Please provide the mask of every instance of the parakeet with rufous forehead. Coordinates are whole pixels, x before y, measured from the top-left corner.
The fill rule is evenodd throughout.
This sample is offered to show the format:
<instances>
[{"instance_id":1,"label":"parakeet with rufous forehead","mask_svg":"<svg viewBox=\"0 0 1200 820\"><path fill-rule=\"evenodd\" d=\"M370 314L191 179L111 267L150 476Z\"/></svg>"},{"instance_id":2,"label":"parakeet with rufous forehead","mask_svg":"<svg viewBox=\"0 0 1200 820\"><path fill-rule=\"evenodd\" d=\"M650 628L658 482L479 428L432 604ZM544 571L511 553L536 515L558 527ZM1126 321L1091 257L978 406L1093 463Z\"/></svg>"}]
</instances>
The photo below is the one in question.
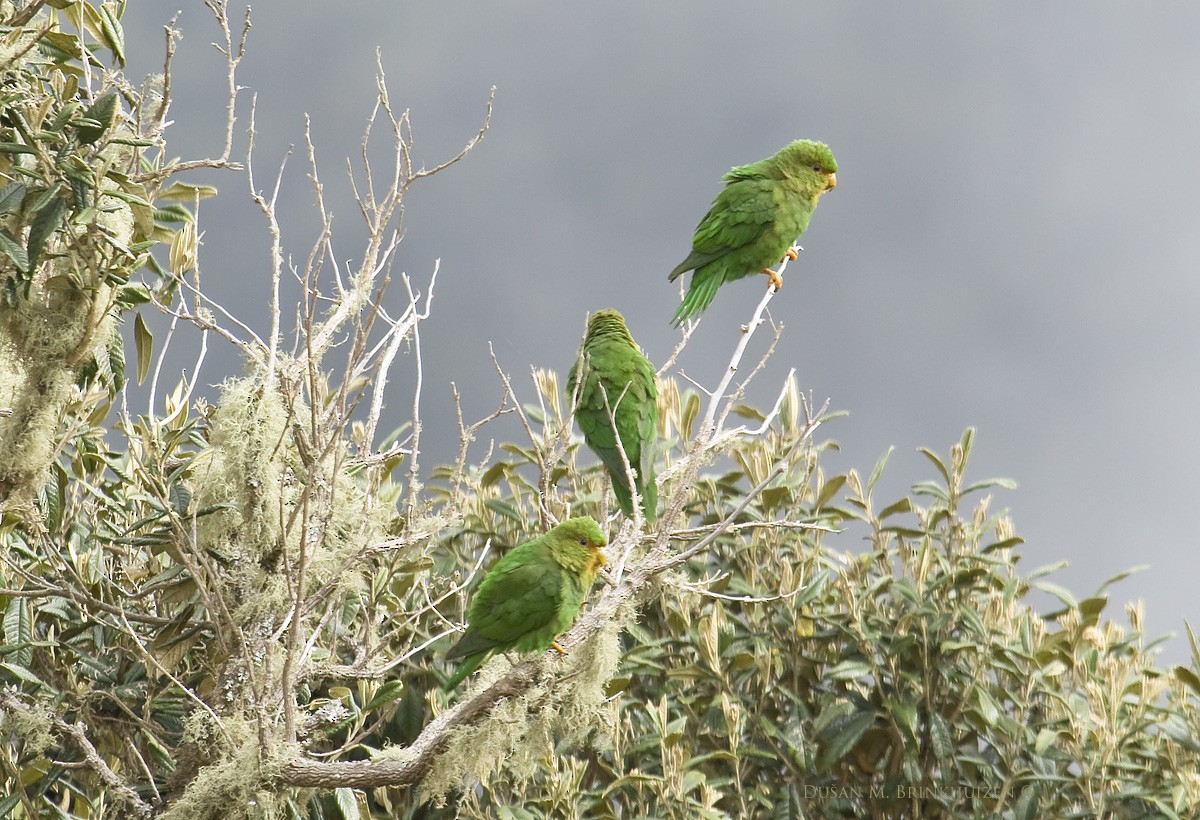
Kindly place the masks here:
<instances>
[{"instance_id":1,"label":"parakeet with rufous forehead","mask_svg":"<svg viewBox=\"0 0 1200 820\"><path fill-rule=\"evenodd\" d=\"M554 639L570 627L606 559L602 550L608 539L593 518L584 516L565 520L542 535L513 549L496 562L481 582L468 611L466 631L446 655L447 660L463 659L445 686L450 691L496 652L514 651L524 653L554 648L561 652Z\"/></svg>"},{"instance_id":2,"label":"parakeet with rufous forehead","mask_svg":"<svg viewBox=\"0 0 1200 820\"><path fill-rule=\"evenodd\" d=\"M675 326L705 311L722 284L757 273L767 274L776 290L782 288L782 278L771 267L786 257L796 258L792 245L806 229L820 196L836 186L837 162L826 144L809 140L795 140L771 157L753 163L732 168L724 177L725 185L696 229L690 254L667 277L672 282L686 271L694 270L688 289L672 320Z\"/></svg>"}]
</instances>

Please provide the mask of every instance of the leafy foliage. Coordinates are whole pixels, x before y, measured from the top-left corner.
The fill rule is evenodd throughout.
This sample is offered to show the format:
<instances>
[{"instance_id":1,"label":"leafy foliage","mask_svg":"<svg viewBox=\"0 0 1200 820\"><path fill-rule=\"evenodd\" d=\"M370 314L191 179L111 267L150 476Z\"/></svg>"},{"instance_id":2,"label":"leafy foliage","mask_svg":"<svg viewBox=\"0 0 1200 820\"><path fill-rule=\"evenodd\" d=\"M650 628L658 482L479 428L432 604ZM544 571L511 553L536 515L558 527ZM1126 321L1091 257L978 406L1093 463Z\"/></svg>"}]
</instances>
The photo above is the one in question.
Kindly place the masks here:
<instances>
[{"instance_id":1,"label":"leafy foliage","mask_svg":"<svg viewBox=\"0 0 1200 820\"><path fill-rule=\"evenodd\" d=\"M989 491L1011 485L1005 480L966 482L965 471L974 436L970 429L946 459L926 450L938 478L916 484L911 495L881 506L872 497L885 461L865 481L858 472L824 477L818 467L820 446L781 483L787 518L812 525L811 530L758 526L782 511L772 495L762 494L730 533L642 612L642 622L628 629L619 675L609 684L614 721L589 752L548 754L529 780L496 779L467 794L462 816L501 816L504 807L524 806L524 816L785 817L993 816L998 817L1193 816L1200 796L1196 666L1159 669L1141 632L1141 604L1127 606L1128 628L1105 618L1109 584L1082 602L1044 579L1050 567L1022 576L1015 571L1020 543L1006 514L992 514ZM753 472L742 467L695 483L695 521L712 522L740 501ZM786 434L740 442L730 454L740 465L766 464L787 450ZM828 540L865 526L871 547L855 555L835 552ZM1063 607L1041 615L1028 599L1034 588L1058 593ZM668 407L664 415L679 419L680 407ZM696 581L716 577L701 593Z\"/></svg>"}]
</instances>

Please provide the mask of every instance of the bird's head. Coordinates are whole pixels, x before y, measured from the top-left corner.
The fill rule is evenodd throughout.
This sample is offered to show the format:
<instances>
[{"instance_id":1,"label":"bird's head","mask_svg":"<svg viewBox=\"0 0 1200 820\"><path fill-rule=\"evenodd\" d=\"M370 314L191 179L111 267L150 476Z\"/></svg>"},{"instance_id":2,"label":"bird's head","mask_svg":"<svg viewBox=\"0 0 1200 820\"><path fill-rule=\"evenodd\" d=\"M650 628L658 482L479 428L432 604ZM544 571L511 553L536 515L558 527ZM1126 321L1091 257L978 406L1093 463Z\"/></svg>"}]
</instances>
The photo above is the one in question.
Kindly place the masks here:
<instances>
[{"instance_id":1,"label":"bird's head","mask_svg":"<svg viewBox=\"0 0 1200 820\"><path fill-rule=\"evenodd\" d=\"M556 541L563 544L582 549L587 551L589 560L596 567L602 566L607 562L602 549L608 542L607 536L594 519L589 516L582 516L563 521L552 532Z\"/></svg>"},{"instance_id":2,"label":"bird's head","mask_svg":"<svg viewBox=\"0 0 1200 820\"><path fill-rule=\"evenodd\" d=\"M796 140L781 150L777 156L790 175L796 177L812 177L821 193L833 189L836 185L837 162L828 146L824 143L808 140Z\"/></svg>"},{"instance_id":3,"label":"bird's head","mask_svg":"<svg viewBox=\"0 0 1200 820\"><path fill-rule=\"evenodd\" d=\"M623 315L618 311L612 308L606 308L597 311L590 316L587 325L585 341L601 338L616 337L632 342L632 338L625 323Z\"/></svg>"}]
</instances>

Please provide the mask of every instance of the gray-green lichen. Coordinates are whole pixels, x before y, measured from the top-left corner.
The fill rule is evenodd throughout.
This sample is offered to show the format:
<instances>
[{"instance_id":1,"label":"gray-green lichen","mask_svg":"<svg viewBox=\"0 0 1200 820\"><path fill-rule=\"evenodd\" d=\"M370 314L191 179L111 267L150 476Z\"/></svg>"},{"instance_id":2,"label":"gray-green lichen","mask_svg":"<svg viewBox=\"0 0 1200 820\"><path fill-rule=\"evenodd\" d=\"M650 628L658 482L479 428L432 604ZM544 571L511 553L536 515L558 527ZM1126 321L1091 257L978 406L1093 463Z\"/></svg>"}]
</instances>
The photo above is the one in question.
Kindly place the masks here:
<instances>
[{"instance_id":1,"label":"gray-green lichen","mask_svg":"<svg viewBox=\"0 0 1200 820\"><path fill-rule=\"evenodd\" d=\"M615 675L621 654L619 642L620 624L611 621L568 655L554 672L556 680L539 684L516 698L501 701L487 718L477 724L453 730L447 746L419 786L418 799L442 804L453 790L465 789L474 781L486 782L506 769L517 778L531 777L538 764L545 762L548 751L560 746L577 747L591 740L600 746L607 742L607 728L614 719L603 687ZM471 696L506 672L505 659L500 657L488 662L464 697Z\"/></svg>"},{"instance_id":2,"label":"gray-green lichen","mask_svg":"<svg viewBox=\"0 0 1200 820\"><path fill-rule=\"evenodd\" d=\"M184 791L161 816L165 820L226 820L230 818L261 818L267 820L280 816L280 798L263 785L269 777L261 762L262 758L254 723L248 720L222 719L223 732L219 730L207 712L199 710L188 717L185 726L185 739L189 743L227 746L226 736L236 745L231 749L225 749L218 762L202 767Z\"/></svg>"},{"instance_id":3,"label":"gray-green lichen","mask_svg":"<svg viewBox=\"0 0 1200 820\"><path fill-rule=\"evenodd\" d=\"M198 508L224 503L228 508L197 520L196 532L201 546L223 557L237 605L236 618L243 623L269 616L290 605L293 588L280 568L297 564L303 537L307 569L306 583L310 590L330 585L354 590L361 581L352 557L367 545L383 541L385 528L395 514L392 505L368 499L356 478L345 470L344 451L327 453L319 460L305 462L297 453L292 428L296 421L279 392L256 377L229 380L222 387L218 406L211 418L211 447L195 476Z\"/></svg>"}]
</instances>

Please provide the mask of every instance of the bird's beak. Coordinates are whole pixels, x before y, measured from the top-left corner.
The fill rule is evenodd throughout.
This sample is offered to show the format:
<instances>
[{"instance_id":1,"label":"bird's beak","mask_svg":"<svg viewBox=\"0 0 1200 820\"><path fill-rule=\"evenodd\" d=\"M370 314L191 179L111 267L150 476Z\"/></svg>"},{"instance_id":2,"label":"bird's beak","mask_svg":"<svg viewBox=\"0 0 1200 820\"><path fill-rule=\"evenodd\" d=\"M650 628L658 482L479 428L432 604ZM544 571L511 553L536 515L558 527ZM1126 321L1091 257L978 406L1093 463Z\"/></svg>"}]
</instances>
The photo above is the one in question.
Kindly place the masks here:
<instances>
[{"instance_id":1,"label":"bird's beak","mask_svg":"<svg viewBox=\"0 0 1200 820\"><path fill-rule=\"evenodd\" d=\"M836 173L828 173L828 176L826 190L831 190L835 188L837 183L836 177Z\"/></svg>"}]
</instances>

